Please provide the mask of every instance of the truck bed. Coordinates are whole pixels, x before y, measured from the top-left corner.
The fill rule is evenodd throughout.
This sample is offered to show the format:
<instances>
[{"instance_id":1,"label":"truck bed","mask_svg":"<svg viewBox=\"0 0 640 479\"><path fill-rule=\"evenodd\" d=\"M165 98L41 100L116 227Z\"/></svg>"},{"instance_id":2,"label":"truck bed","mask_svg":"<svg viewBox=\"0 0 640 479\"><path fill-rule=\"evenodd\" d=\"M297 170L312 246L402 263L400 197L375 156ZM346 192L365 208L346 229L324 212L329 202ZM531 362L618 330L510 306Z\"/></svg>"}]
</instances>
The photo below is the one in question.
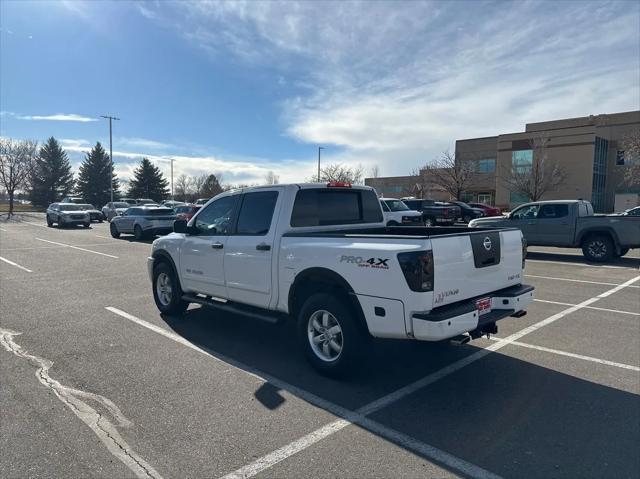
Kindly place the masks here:
<instances>
[{"instance_id":1,"label":"truck bed","mask_svg":"<svg viewBox=\"0 0 640 479\"><path fill-rule=\"evenodd\" d=\"M363 228L350 228L326 230L318 230L307 232L288 232L282 235L288 237L332 237L336 238L345 237L390 238L399 237L404 238L408 237L416 239L428 239L438 237L480 234L489 231L493 232L513 230L518 228L494 227L480 227L471 229L465 226L438 227L420 227L398 226L391 226L389 227Z\"/></svg>"}]
</instances>

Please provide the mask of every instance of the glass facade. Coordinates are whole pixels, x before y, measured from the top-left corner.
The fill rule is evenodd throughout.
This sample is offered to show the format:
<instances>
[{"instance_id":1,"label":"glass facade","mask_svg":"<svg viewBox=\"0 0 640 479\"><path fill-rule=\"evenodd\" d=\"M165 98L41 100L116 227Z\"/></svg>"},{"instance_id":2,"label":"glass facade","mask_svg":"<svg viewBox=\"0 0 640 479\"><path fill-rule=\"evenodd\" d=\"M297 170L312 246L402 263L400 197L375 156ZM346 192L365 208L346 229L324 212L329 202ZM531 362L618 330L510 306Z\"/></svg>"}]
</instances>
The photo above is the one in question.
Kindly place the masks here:
<instances>
[{"instance_id":1,"label":"glass facade","mask_svg":"<svg viewBox=\"0 0 640 479\"><path fill-rule=\"evenodd\" d=\"M487 159L482 159L478 161L478 167L477 171L483 173L493 173L495 172L496 164L496 159L494 158L489 158Z\"/></svg>"},{"instance_id":2,"label":"glass facade","mask_svg":"<svg viewBox=\"0 0 640 479\"><path fill-rule=\"evenodd\" d=\"M481 203L489 205L493 205L493 197L492 193L478 193L478 202Z\"/></svg>"},{"instance_id":3,"label":"glass facade","mask_svg":"<svg viewBox=\"0 0 640 479\"><path fill-rule=\"evenodd\" d=\"M512 192L514 191L510 192L510 204L513 205L517 205L529 202L530 201L528 196L524 194L517 192Z\"/></svg>"},{"instance_id":4,"label":"glass facade","mask_svg":"<svg viewBox=\"0 0 640 479\"><path fill-rule=\"evenodd\" d=\"M607 171L607 162L608 140L596 136L594 147L593 172L592 181L592 196L591 201L595 212L603 212L605 209L605 190Z\"/></svg>"},{"instance_id":5,"label":"glass facade","mask_svg":"<svg viewBox=\"0 0 640 479\"><path fill-rule=\"evenodd\" d=\"M518 150L512 152L512 166L513 170L517 173L526 173L531 170L533 161L533 150L529 149L530 150Z\"/></svg>"}]
</instances>

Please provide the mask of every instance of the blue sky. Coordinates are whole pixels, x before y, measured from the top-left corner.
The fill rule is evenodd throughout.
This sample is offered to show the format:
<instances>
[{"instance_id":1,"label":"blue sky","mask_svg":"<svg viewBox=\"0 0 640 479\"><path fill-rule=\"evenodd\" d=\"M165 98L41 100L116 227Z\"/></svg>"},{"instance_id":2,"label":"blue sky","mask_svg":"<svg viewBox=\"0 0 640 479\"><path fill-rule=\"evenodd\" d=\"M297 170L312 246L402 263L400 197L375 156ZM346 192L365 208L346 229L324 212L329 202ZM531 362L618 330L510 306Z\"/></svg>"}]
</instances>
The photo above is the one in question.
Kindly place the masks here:
<instances>
[{"instance_id":1,"label":"blue sky","mask_svg":"<svg viewBox=\"0 0 640 479\"><path fill-rule=\"evenodd\" d=\"M461 2L195 2L19 1L5 0L0 3L0 135L42 140L52 135L61 140L75 164L95 141L108 142L108 127L101 114L112 114L122 119L114 124L114 157L118 174L126 178L142 155L158 158L167 155L176 157L176 174L222 173L227 182L260 182L269 169L286 181L302 181L314 172L317 144L325 146L322 161L379 166L382 176L408 174L454 144L456 139L522 130L526 122L638 109L640 105L640 4L636 2Z\"/></svg>"}]
</instances>

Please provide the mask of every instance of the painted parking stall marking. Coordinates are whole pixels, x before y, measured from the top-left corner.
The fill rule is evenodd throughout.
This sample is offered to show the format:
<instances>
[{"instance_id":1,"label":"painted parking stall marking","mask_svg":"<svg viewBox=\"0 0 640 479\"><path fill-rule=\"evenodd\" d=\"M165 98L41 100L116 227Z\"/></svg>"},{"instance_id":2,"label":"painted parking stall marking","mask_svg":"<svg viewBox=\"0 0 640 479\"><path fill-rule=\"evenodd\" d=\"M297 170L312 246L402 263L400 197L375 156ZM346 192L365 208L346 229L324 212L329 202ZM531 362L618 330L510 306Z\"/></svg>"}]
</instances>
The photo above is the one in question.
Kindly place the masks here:
<instances>
[{"instance_id":1,"label":"painted parking stall marking","mask_svg":"<svg viewBox=\"0 0 640 479\"><path fill-rule=\"evenodd\" d=\"M44 239L38 238L36 236L35 240L41 241L53 244L60 246L67 247L74 249L99 255L115 259L118 259L118 256L116 256L84 248L76 246L63 243L56 242Z\"/></svg>"},{"instance_id":2,"label":"painted parking stall marking","mask_svg":"<svg viewBox=\"0 0 640 479\"><path fill-rule=\"evenodd\" d=\"M589 309L601 311L606 312L610 312L614 313L631 315L640 316L640 313L636 312L625 311L591 306L585 306L585 309ZM575 304L562 302L538 299L534 299L535 302L567 306L575 306Z\"/></svg>"},{"instance_id":3,"label":"painted parking stall marking","mask_svg":"<svg viewBox=\"0 0 640 479\"><path fill-rule=\"evenodd\" d=\"M0 257L0 261L1 261L17 268L29 273L32 273L33 271L12 261L9 260L1 256Z\"/></svg>"}]
</instances>

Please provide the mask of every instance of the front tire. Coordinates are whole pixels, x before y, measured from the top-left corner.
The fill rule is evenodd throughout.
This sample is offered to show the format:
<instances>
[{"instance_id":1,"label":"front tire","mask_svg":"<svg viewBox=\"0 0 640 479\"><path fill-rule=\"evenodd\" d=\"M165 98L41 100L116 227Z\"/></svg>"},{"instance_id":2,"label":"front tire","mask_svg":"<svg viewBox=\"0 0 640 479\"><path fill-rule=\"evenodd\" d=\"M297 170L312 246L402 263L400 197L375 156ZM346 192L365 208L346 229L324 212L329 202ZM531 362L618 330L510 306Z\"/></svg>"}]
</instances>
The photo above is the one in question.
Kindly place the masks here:
<instances>
[{"instance_id":1,"label":"front tire","mask_svg":"<svg viewBox=\"0 0 640 479\"><path fill-rule=\"evenodd\" d=\"M120 233L117 228L117 226L113 223L111 223L110 226L110 233L112 237L112 238L116 238L116 239L120 237Z\"/></svg>"},{"instance_id":2,"label":"front tire","mask_svg":"<svg viewBox=\"0 0 640 479\"><path fill-rule=\"evenodd\" d=\"M298 338L307 359L320 374L333 377L341 377L357 368L362 358L364 338L356 323L357 318L349 304L342 297L326 293L317 293L310 296L304 303L298 315Z\"/></svg>"},{"instance_id":3,"label":"front tire","mask_svg":"<svg viewBox=\"0 0 640 479\"><path fill-rule=\"evenodd\" d=\"M134 235L135 239L139 241L144 239L144 233L142 229L139 225L136 225L134 228Z\"/></svg>"},{"instance_id":4,"label":"front tire","mask_svg":"<svg viewBox=\"0 0 640 479\"><path fill-rule=\"evenodd\" d=\"M582 244L582 248L583 254L587 260L595 262L607 262L614 256L614 244L608 235L595 234L585 239Z\"/></svg>"},{"instance_id":5,"label":"front tire","mask_svg":"<svg viewBox=\"0 0 640 479\"><path fill-rule=\"evenodd\" d=\"M89 223L85 223L83 224L84 228L90 228L91 224L90 221Z\"/></svg>"},{"instance_id":6,"label":"front tire","mask_svg":"<svg viewBox=\"0 0 640 479\"><path fill-rule=\"evenodd\" d=\"M153 267L153 294L154 300L158 309L162 314L173 315L182 315L188 307L189 303L181 298L183 294L176 274L172 267L165 262L162 262Z\"/></svg>"},{"instance_id":7,"label":"front tire","mask_svg":"<svg viewBox=\"0 0 640 479\"><path fill-rule=\"evenodd\" d=\"M389 221L387 224L388 227L399 226L399 224L395 221Z\"/></svg>"},{"instance_id":8,"label":"front tire","mask_svg":"<svg viewBox=\"0 0 640 479\"><path fill-rule=\"evenodd\" d=\"M46 217L47 226L50 227L54 226L53 225L53 221L50 218L48 214Z\"/></svg>"}]
</instances>

